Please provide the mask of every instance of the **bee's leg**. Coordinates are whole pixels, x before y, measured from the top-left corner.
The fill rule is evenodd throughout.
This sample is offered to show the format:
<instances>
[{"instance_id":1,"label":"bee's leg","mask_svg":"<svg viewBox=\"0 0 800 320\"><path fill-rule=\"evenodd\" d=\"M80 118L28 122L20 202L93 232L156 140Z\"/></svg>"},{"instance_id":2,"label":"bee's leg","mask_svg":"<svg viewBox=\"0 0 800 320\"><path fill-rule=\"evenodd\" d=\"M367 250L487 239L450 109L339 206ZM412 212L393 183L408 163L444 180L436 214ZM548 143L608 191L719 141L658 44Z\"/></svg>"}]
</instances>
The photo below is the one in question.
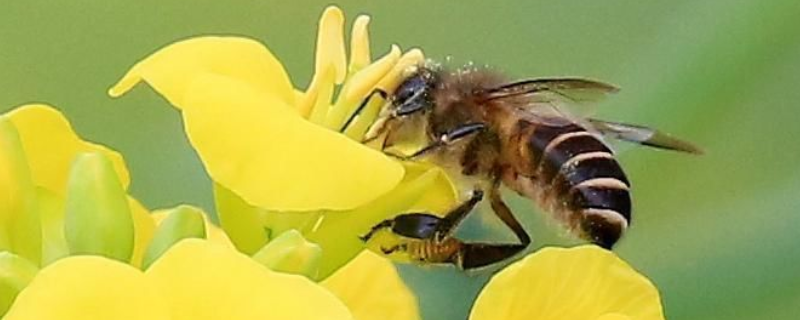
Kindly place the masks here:
<instances>
[{"instance_id":1,"label":"bee's leg","mask_svg":"<svg viewBox=\"0 0 800 320\"><path fill-rule=\"evenodd\" d=\"M451 236L457 227L463 220L483 198L483 191L477 189L472 191L472 195L469 199L447 213L437 224L433 235L434 241L441 242L446 238Z\"/></svg>"},{"instance_id":2,"label":"bee's leg","mask_svg":"<svg viewBox=\"0 0 800 320\"><path fill-rule=\"evenodd\" d=\"M407 245L408 244L399 244L387 248L383 247L381 247L381 249L382 253L388 255L393 253L397 251L402 251L400 252L406 251L408 250Z\"/></svg>"},{"instance_id":3,"label":"bee's leg","mask_svg":"<svg viewBox=\"0 0 800 320\"><path fill-rule=\"evenodd\" d=\"M382 99L387 100L388 94L383 90L378 88L374 88L365 98L359 105L355 111L349 116L343 125L338 132L344 132L361 112L363 111L375 95L380 95Z\"/></svg>"},{"instance_id":4,"label":"bee's leg","mask_svg":"<svg viewBox=\"0 0 800 320\"><path fill-rule=\"evenodd\" d=\"M483 194L482 190L474 190L470 199L451 210L444 217L440 217L426 213L408 213L399 215L391 219L384 220L376 225L366 234L360 237L361 241L368 242L373 235L380 230L390 228L392 233L409 238L422 239L443 239L450 236L456 227L477 204L482 200Z\"/></svg>"},{"instance_id":5,"label":"bee's leg","mask_svg":"<svg viewBox=\"0 0 800 320\"><path fill-rule=\"evenodd\" d=\"M477 134L484 131L486 127L486 125L482 123L468 123L455 128L442 135L436 140L427 145L421 149L410 155L402 155L388 154L391 156L404 160L413 160L437 150L441 148L450 146L456 143L464 141L467 138L473 137Z\"/></svg>"},{"instance_id":6,"label":"bee's leg","mask_svg":"<svg viewBox=\"0 0 800 320\"><path fill-rule=\"evenodd\" d=\"M383 229L390 228L391 228L394 222L394 219L386 219L388 220L384 220L377 224L373 226L369 232L364 235L359 237L363 242L367 242L368 241L373 237L375 233Z\"/></svg>"},{"instance_id":7,"label":"bee's leg","mask_svg":"<svg viewBox=\"0 0 800 320\"><path fill-rule=\"evenodd\" d=\"M526 248L528 246L521 244L501 244L479 243L464 243L457 254L456 254L452 263L462 270L468 270L487 266L511 258Z\"/></svg>"},{"instance_id":8,"label":"bee's leg","mask_svg":"<svg viewBox=\"0 0 800 320\"><path fill-rule=\"evenodd\" d=\"M500 185L499 182L495 182L490 192L490 204L495 214L505 225L511 229L524 247L531 243L531 238L519 222L514 216L510 209L503 200L499 189Z\"/></svg>"},{"instance_id":9,"label":"bee's leg","mask_svg":"<svg viewBox=\"0 0 800 320\"><path fill-rule=\"evenodd\" d=\"M397 216L391 219L387 219L377 224L366 234L360 237L362 241L367 242L373 237L375 233L383 229L390 229L392 233L409 238L422 239L431 239L441 218L431 214L425 213L405 213Z\"/></svg>"}]
</instances>

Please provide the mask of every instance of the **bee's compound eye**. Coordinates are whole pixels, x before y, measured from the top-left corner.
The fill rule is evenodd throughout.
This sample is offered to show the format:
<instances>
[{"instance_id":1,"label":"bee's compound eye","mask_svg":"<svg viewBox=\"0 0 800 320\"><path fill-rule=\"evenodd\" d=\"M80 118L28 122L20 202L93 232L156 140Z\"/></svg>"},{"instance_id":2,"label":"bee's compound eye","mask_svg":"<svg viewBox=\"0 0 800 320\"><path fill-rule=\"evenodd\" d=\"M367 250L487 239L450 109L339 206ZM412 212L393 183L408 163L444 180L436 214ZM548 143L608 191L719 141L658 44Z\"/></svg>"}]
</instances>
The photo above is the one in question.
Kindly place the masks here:
<instances>
[{"instance_id":1,"label":"bee's compound eye","mask_svg":"<svg viewBox=\"0 0 800 320\"><path fill-rule=\"evenodd\" d=\"M409 78L402 82L398 87L395 93L395 99L398 105L401 105L419 95L422 91L426 90L428 85L423 77L419 75L417 75Z\"/></svg>"},{"instance_id":2,"label":"bee's compound eye","mask_svg":"<svg viewBox=\"0 0 800 320\"><path fill-rule=\"evenodd\" d=\"M407 115L423 109L430 104L427 92L430 88L428 80L424 75L418 74L407 79L401 83L395 92L393 99L394 99L394 105L396 106L398 115Z\"/></svg>"}]
</instances>

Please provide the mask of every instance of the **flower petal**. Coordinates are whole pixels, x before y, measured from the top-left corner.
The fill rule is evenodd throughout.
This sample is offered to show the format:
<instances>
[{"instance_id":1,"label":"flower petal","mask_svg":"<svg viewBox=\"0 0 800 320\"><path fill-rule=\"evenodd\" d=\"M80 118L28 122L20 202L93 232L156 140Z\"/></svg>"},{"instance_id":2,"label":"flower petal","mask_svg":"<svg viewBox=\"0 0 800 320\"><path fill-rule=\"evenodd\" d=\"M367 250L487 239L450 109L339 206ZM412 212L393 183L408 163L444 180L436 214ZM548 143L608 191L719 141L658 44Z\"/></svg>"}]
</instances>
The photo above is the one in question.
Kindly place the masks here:
<instances>
[{"instance_id":1,"label":"flower petal","mask_svg":"<svg viewBox=\"0 0 800 320\"><path fill-rule=\"evenodd\" d=\"M344 41L344 14L338 7L330 6L325 9L319 22L317 41L316 48L315 73L319 74L323 72L329 65L333 66L335 73L335 81L338 85L343 82L347 74L346 63L346 57Z\"/></svg>"},{"instance_id":2,"label":"flower petal","mask_svg":"<svg viewBox=\"0 0 800 320\"><path fill-rule=\"evenodd\" d=\"M145 81L175 106L181 109L189 84L200 75L209 73L232 78L247 84L255 90L269 93L288 105L293 105L295 97L292 84L282 65L264 45L251 39L236 37L217 37L209 36L189 39L172 44L160 50L136 64L108 93L116 98L128 91L140 81Z\"/></svg>"},{"instance_id":3,"label":"flower petal","mask_svg":"<svg viewBox=\"0 0 800 320\"><path fill-rule=\"evenodd\" d=\"M350 61L348 73L350 75L354 74L370 64L371 60L368 26L370 21L370 17L365 15L359 15L356 19L353 25L351 33L351 42L350 47L351 51L350 56Z\"/></svg>"},{"instance_id":4,"label":"flower petal","mask_svg":"<svg viewBox=\"0 0 800 320\"><path fill-rule=\"evenodd\" d=\"M401 54L400 48L396 46L392 46L390 52L376 62L361 70L350 78L342 88L335 105L331 107L325 120L325 126L334 130L340 130L346 120L356 109L360 104L376 87L378 83L393 67L399 61ZM373 99L383 102L375 97Z\"/></svg>"},{"instance_id":5,"label":"flower petal","mask_svg":"<svg viewBox=\"0 0 800 320\"><path fill-rule=\"evenodd\" d=\"M70 124L59 111L50 106L39 104L32 104L19 107L10 112L6 116L11 119L17 129L24 148L34 181L38 185L63 196L70 167L77 154L84 152L98 152L103 154L110 160L123 188L127 189L130 181L129 173L122 157L119 153L103 146L84 141L76 135Z\"/></svg>"},{"instance_id":6,"label":"flower petal","mask_svg":"<svg viewBox=\"0 0 800 320\"><path fill-rule=\"evenodd\" d=\"M197 239L187 239L176 244L146 271L147 278L157 283L166 302L172 307L171 314L173 320L259 319L263 320L304 319L348 320L352 318L347 309L333 294L304 277L273 272L244 255L224 246Z\"/></svg>"},{"instance_id":7,"label":"flower petal","mask_svg":"<svg viewBox=\"0 0 800 320\"><path fill-rule=\"evenodd\" d=\"M409 212L411 208L416 208L422 211L433 212L444 207L449 208L452 204L441 204L449 200L454 202L455 195L446 195L447 190L453 190L449 180L438 170L423 170L421 166L410 166L404 179L394 190L359 208L346 212L335 212L323 215L318 219L313 228L306 233L307 238L321 246L325 255L320 272L320 277L325 278L353 258L364 249L364 244L359 237L365 234L375 225L400 213ZM442 198L429 202L422 202L428 195L433 193ZM432 207L441 205L439 208Z\"/></svg>"},{"instance_id":8,"label":"flower petal","mask_svg":"<svg viewBox=\"0 0 800 320\"><path fill-rule=\"evenodd\" d=\"M364 251L350 262L324 281L322 285L326 287L344 302L353 314L355 320L415 320L420 319L420 315L417 298L405 284L399 275L396 269L389 260L368 251Z\"/></svg>"},{"instance_id":9,"label":"flower petal","mask_svg":"<svg viewBox=\"0 0 800 320\"><path fill-rule=\"evenodd\" d=\"M658 291L649 280L637 272L613 253L594 246L588 245L569 249L553 248L545 248L511 265L493 277L478 297L470 316L470 320L505 319L511 320L520 319L625 319L626 316L638 320L660 320L664 319Z\"/></svg>"},{"instance_id":10,"label":"flower petal","mask_svg":"<svg viewBox=\"0 0 800 320\"><path fill-rule=\"evenodd\" d=\"M403 169L399 164L378 152L356 143L346 137L310 123L293 113L280 101L269 95L261 93L228 78L210 75L198 79L190 88L183 113L187 134L213 180L237 194L252 205L270 210L297 211L326 209L345 210L360 206L391 190L403 177Z\"/></svg>"},{"instance_id":11,"label":"flower petal","mask_svg":"<svg viewBox=\"0 0 800 320\"><path fill-rule=\"evenodd\" d=\"M269 239L270 235L265 229L261 222L264 210L250 205L233 192L217 183L213 183L214 199L221 227L227 233L231 240L238 250L246 254L251 255L258 251Z\"/></svg>"},{"instance_id":12,"label":"flower petal","mask_svg":"<svg viewBox=\"0 0 800 320\"><path fill-rule=\"evenodd\" d=\"M126 264L97 256L75 256L59 260L39 272L26 289L21 292L3 320L24 320L37 319L60 320L105 320L109 319L132 320L168 320L168 310L149 281L139 270Z\"/></svg>"}]
</instances>

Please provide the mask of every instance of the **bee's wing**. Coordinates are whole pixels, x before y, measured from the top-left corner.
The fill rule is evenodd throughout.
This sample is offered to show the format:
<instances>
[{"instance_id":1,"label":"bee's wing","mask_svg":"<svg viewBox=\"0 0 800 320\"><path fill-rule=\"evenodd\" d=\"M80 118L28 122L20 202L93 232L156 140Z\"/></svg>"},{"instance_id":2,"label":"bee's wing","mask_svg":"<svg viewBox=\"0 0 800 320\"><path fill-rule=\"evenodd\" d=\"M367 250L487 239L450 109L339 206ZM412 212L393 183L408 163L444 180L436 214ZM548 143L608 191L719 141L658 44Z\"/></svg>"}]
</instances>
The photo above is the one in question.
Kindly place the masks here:
<instances>
[{"instance_id":1,"label":"bee's wing","mask_svg":"<svg viewBox=\"0 0 800 320\"><path fill-rule=\"evenodd\" d=\"M684 152L694 154L702 154L703 150L691 143L671 136L655 129L642 126L615 122L611 122L595 119L587 119L593 128L605 136L620 140L627 141L647 146L676 151Z\"/></svg>"},{"instance_id":2,"label":"bee's wing","mask_svg":"<svg viewBox=\"0 0 800 320\"><path fill-rule=\"evenodd\" d=\"M611 94L618 92L618 88L610 84L592 80L577 78L545 78L541 79L529 79L503 85L495 88L487 89L484 93L487 100L503 99L512 97L527 96L534 101L549 101L560 98L574 103L595 102L599 101Z\"/></svg>"},{"instance_id":3,"label":"bee's wing","mask_svg":"<svg viewBox=\"0 0 800 320\"><path fill-rule=\"evenodd\" d=\"M579 120L587 118L595 113L597 103L610 95L619 91L615 86L601 82L578 78L544 78L524 80L484 90L483 96L487 101L498 100L515 105L521 112L530 114L540 122L557 125L567 119L579 122Z\"/></svg>"}]
</instances>

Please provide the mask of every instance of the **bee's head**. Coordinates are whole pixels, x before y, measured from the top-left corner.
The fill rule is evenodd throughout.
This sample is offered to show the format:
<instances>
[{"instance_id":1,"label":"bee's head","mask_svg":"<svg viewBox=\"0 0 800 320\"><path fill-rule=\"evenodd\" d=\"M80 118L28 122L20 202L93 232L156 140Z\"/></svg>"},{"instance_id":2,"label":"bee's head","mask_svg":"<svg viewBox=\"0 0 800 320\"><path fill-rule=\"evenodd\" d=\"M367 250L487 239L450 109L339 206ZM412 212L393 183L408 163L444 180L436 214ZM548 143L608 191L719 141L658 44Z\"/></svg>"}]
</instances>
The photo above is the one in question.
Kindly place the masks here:
<instances>
[{"instance_id":1,"label":"bee's head","mask_svg":"<svg viewBox=\"0 0 800 320\"><path fill-rule=\"evenodd\" d=\"M433 105L431 92L435 86L436 80L436 72L428 67L420 66L400 83L400 84L391 96L392 106L392 113L394 117L400 117L409 115L418 112L430 109Z\"/></svg>"},{"instance_id":2,"label":"bee's head","mask_svg":"<svg viewBox=\"0 0 800 320\"><path fill-rule=\"evenodd\" d=\"M433 107L433 97L432 92L437 84L437 72L432 67L424 66L417 66L409 72L394 91L389 96L389 103L385 104L381 110L377 118L364 137L364 141L370 141L376 138L387 130L395 130L390 128L396 127L406 123L410 116L429 110Z\"/></svg>"}]
</instances>

